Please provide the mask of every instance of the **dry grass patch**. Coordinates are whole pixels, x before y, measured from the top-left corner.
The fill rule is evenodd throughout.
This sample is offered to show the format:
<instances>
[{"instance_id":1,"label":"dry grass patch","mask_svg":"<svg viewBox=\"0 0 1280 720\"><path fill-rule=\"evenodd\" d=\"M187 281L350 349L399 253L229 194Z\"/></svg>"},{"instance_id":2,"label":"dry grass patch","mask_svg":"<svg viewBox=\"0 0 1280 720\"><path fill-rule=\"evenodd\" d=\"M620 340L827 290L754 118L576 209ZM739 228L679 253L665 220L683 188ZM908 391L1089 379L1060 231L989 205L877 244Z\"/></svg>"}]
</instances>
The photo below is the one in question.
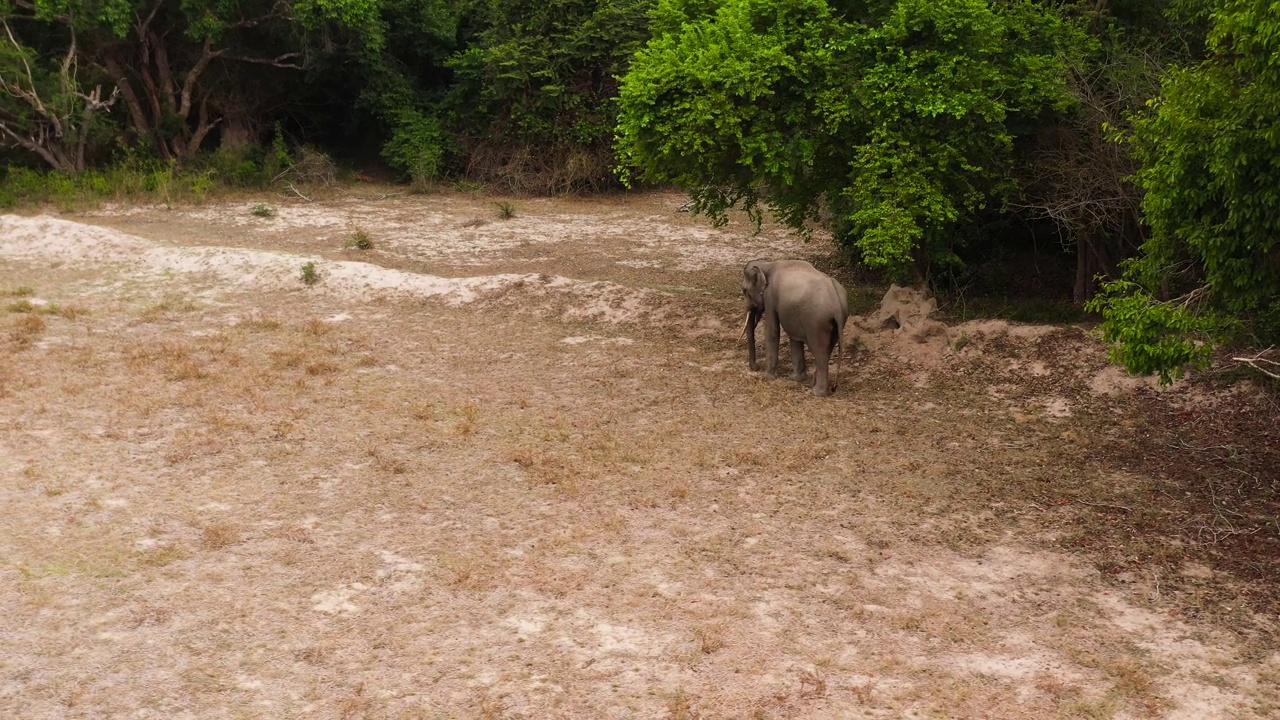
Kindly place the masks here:
<instances>
[{"instance_id":1,"label":"dry grass patch","mask_svg":"<svg viewBox=\"0 0 1280 720\"><path fill-rule=\"evenodd\" d=\"M195 356L199 351L194 347L185 343L165 341L136 343L126 348L125 353L127 361L137 371L154 370L167 380L178 382L205 378L209 376L207 369Z\"/></svg>"},{"instance_id":2,"label":"dry grass patch","mask_svg":"<svg viewBox=\"0 0 1280 720\"><path fill-rule=\"evenodd\" d=\"M317 360L306 364L305 371L308 375L316 376L332 374L341 370L341 366L336 363L326 360Z\"/></svg>"},{"instance_id":3,"label":"dry grass patch","mask_svg":"<svg viewBox=\"0 0 1280 720\"><path fill-rule=\"evenodd\" d=\"M697 651L705 655L713 654L725 648L728 644L726 636L726 627L720 623L695 626L692 631Z\"/></svg>"},{"instance_id":4,"label":"dry grass patch","mask_svg":"<svg viewBox=\"0 0 1280 720\"><path fill-rule=\"evenodd\" d=\"M508 460L514 463L524 470L531 485L554 485L566 489L577 486L584 474L577 459L557 452L551 452L525 445L515 448L507 454Z\"/></svg>"},{"instance_id":5,"label":"dry grass patch","mask_svg":"<svg viewBox=\"0 0 1280 720\"><path fill-rule=\"evenodd\" d=\"M273 349L268 351L268 354L271 359L273 368L277 370L282 370L296 368L302 366L306 359L306 355L303 351L293 348L287 349Z\"/></svg>"},{"instance_id":6,"label":"dry grass patch","mask_svg":"<svg viewBox=\"0 0 1280 720\"><path fill-rule=\"evenodd\" d=\"M262 316L256 312L234 324L232 329L247 333L272 332L279 330L284 325L279 319L273 316Z\"/></svg>"},{"instance_id":7,"label":"dry grass patch","mask_svg":"<svg viewBox=\"0 0 1280 720\"><path fill-rule=\"evenodd\" d=\"M87 307L77 304L61 305L56 307L56 314L69 321L74 321L82 317L90 315L91 311Z\"/></svg>"},{"instance_id":8,"label":"dry grass patch","mask_svg":"<svg viewBox=\"0 0 1280 720\"><path fill-rule=\"evenodd\" d=\"M458 417L454 427L455 433L460 436L469 436L475 433L478 428L478 420L480 413L480 407L474 403L467 403L460 407L455 412Z\"/></svg>"},{"instance_id":9,"label":"dry grass patch","mask_svg":"<svg viewBox=\"0 0 1280 720\"><path fill-rule=\"evenodd\" d=\"M236 524L229 522L218 522L205 525L200 529L200 543L203 548L214 551L238 544L244 541L241 529Z\"/></svg>"},{"instance_id":10,"label":"dry grass patch","mask_svg":"<svg viewBox=\"0 0 1280 720\"><path fill-rule=\"evenodd\" d=\"M375 441L369 445L366 451L368 455L372 460L374 467L383 472L401 476L409 471L409 463L384 445L382 441Z\"/></svg>"},{"instance_id":11,"label":"dry grass patch","mask_svg":"<svg viewBox=\"0 0 1280 720\"><path fill-rule=\"evenodd\" d=\"M14 320L10 325L9 336L14 347L19 350L28 348L34 344L37 339L43 335L47 328L45 321L39 315L27 314Z\"/></svg>"},{"instance_id":12,"label":"dry grass patch","mask_svg":"<svg viewBox=\"0 0 1280 720\"><path fill-rule=\"evenodd\" d=\"M139 321L145 323L153 323L171 319L176 315L194 312L200 308L195 301L187 297L176 295L166 295L161 301L145 308L138 315Z\"/></svg>"},{"instance_id":13,"label":"dry grass patch","mask_svg":"<svg viewBox=\"0 0 1280 720\"><path fill-rule=\"evenodd\" d=\"M421 422L435 422L438 418L438 410L434 404L427 402L415 402L410 405L408 413L410 417Z\"/></svg>"},{"instance_id":14,"label":"dry grass patch","mask_svg":"<svg viewBox=\"0 0 1280 720\"><path fill-rule=\"evenodd\" d=\"M323 320L316 318L312 318L302 324L301 329L304 334L318 337L327 335L331 333L333 329L332 324Z\"/></svg>"}]
</instances>

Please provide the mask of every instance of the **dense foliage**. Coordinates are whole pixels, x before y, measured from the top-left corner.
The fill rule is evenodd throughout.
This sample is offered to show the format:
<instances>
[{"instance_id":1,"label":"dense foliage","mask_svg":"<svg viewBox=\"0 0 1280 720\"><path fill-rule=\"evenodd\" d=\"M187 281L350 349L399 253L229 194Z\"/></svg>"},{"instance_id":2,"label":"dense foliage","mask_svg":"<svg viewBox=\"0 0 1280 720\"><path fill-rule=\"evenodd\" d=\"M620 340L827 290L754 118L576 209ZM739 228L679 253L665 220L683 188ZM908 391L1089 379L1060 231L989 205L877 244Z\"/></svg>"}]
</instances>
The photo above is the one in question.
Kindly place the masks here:
<instances>
[{"instance_id":1,"label":"dense foliage","mask_svg":"<svg viewBox=\"0 0 1280 720\"><path fill-rule=\"evenodd\" d=\"M1064 109L1069 101L1066 73L1084 45L1084 35L1053 10L1023 2L991 3L980 0L908 0L841 7L822 0L725 0L722 4L663 0L655 16L655 38L637 56L621 90L620 142L624 161L636 165L644 178L691 188L698 208L721 218L726 208L739 203L751 210L761 203L798 228L813 220L829 222L868 267L903 269L915 258L945 258L954 228L1008 189L1013 145L1019 127L1029 128L1042 112Z\"/></svg>"},{"instance_id":2,"label":"dense foliage","mask_svg":"<svg viewBox=\"0 0 1280 720\"><path fill-rule=\"evenodd\" d=\"M1141 166L1136 178L1145 192L1141 206L1152 235L1128 266L1124 279L1116 282L1093 304L1105 313L1104 338L1114 343L1113 356L1134 372L1158 373L1166 382L1185 366L1203 364L1210 356L1211 340L1243 334L1268 345L1280 338L1280 148L1280 8L1260 0L1224 0L1210 12L1209 57L1198 64L1171 70L1162 84L1161 96L1151 102L1151 111L1134 125L1132 137Z\"/></svg>"},{"instance_id":3,"label":"dense foliage","mask_svg":"<svg viewBox=\"0 0 1280 720\"><path fill-rule=\"evenodd\" d=\"M1104 335L1129 369L1172 377L1185 365L1204 361L1221 338L1280 341L1277 146L1280 141L1280 9L1259 0L524 0L0 0L0 204L108 193L158 193L167 201L220 186L332 181L336 165L391 176L422 192L442 181L467 178L509 192L584 192L643 182L675 186L692 193L694 208L720 221L732 207L773 214L800 230L830 229L854 263L886 277L912 275L947 294L1027 292L1078 308L1105 287L1092 307L1105 313Z\"/></svg>"},{"instance_id":4,"label":"dense foliage","mask_svg":"<svg viewBox=\"0 0 1280 720\"><path fill-rule=\"evenodd\" d=\"M649 0L548 0L490 0L476 5L465 17L478 27L467 48L448 59L455 81L443 108L469 161L471 175L516 189L535 188L555 191L600 190L612 184L612 140L615 117L616 76L624 72L632 54L647 37Z\"/></svg>"}]
</instances>

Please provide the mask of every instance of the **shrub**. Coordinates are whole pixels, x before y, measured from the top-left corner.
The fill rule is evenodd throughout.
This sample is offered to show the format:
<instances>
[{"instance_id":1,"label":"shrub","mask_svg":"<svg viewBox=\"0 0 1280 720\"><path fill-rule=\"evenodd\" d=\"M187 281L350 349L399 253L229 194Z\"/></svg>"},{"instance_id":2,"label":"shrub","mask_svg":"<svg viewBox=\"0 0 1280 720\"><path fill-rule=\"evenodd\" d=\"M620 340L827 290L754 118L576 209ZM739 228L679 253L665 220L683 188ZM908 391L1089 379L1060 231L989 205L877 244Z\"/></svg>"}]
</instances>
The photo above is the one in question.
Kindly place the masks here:
<instances>
[{"instance_id":1,"label":"shrub","mask_svg":"<svg viewBox=\"0 0 1280 720\"><path fill-rule=\"evenodd\" d=\"M420 193L426 192L439 177L444 150L443 133L439 124L435 119L411 110L404 110L399 113L391 138L383 147L382 156L391 166L410 178L412 191Z\"/></svg>"},{"instance_id":2,"label":"shrub","mask_svg":"<svg viewBox=\"0 0 1280 720\"><path fill-rule=\"evenodd\" d=\"M301 266L301 279L305 285L312 286L319 282L320 277L315 261L308 261Z\"/></svg>"},{"instance_id":3,"label":"shrub","mask_svg":"<svg viewBox=\"0 0 1280 720\"><path fill-rule=\"evenodd\" d=\"M352 235L345 247L360 250L370 250L375 246L372 238L369 233L362 229L357 229Z\"/></svg>"}]
</instances>

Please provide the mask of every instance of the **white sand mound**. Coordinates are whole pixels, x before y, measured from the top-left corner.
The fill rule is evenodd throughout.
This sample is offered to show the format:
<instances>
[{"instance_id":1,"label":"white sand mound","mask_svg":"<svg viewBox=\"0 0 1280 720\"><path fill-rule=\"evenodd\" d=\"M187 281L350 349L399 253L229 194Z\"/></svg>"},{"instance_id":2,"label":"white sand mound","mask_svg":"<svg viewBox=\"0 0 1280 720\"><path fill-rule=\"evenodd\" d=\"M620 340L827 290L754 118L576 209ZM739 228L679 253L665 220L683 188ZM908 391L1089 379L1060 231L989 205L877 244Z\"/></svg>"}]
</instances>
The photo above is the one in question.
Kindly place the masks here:
<instances>
[{"instance_id":1,"label":"white sand mound","mask_svg":"<svg viewBox=\"0 0 1280 720\"><path fill-rule=\"evenodd\" d=\"M637 290L609 282L586 282L564 277L535 274L505 274L460 278L450 278L405 272L356 261L331 261L312 256L234 248L204 247L168 247L110 229L45 216L29 217L0 215L0 258L84 265L115 264L131 275L143 277L180 273L194 274L216 279L220 284L249 287L271 292L304 288L300 278L303 262L314 262L321 281L311 290L361 301L377 297L437 298L451 305L467 304L505 288L521 288L528 291L565 293L585 303L565 310L567 316L617 323L633 321L654 312L654 291Z\"/></svg>"}]
</instances>

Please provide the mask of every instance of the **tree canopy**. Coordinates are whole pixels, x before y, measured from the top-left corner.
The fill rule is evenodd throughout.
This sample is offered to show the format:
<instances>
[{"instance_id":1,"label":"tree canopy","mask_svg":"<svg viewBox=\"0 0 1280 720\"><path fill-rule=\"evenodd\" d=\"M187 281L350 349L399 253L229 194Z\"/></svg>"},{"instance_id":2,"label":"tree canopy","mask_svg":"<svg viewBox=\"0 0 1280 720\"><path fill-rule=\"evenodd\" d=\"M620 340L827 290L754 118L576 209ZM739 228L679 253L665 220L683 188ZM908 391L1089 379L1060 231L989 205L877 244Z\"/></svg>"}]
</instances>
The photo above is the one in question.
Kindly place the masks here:
<instances>
[{"instance_id":1,"label":"tree canopy","mask_svg":"<svg viewBox=\"0 0 1280 720\"><path fill-rule=\"evenodd\" d=\"M620 91L619 141L623 159L645 180L674 183L691 189L698 208L720 219L727 208L739 204L753 211L760 203L799 229L811 221L828 223L867 267L903 270L914 260L946 258L952 232L977 210L1009 193L1014 141L1044 113L1061 112L1069 105L1068 70L1086 46L1084 33L1054 10L1026 2L990 3L980 0L920 0L834 5L824 0L726 0L720 3L662 0L655 14L655 37L636 57Z\"/></svg>"}]
</instances>

